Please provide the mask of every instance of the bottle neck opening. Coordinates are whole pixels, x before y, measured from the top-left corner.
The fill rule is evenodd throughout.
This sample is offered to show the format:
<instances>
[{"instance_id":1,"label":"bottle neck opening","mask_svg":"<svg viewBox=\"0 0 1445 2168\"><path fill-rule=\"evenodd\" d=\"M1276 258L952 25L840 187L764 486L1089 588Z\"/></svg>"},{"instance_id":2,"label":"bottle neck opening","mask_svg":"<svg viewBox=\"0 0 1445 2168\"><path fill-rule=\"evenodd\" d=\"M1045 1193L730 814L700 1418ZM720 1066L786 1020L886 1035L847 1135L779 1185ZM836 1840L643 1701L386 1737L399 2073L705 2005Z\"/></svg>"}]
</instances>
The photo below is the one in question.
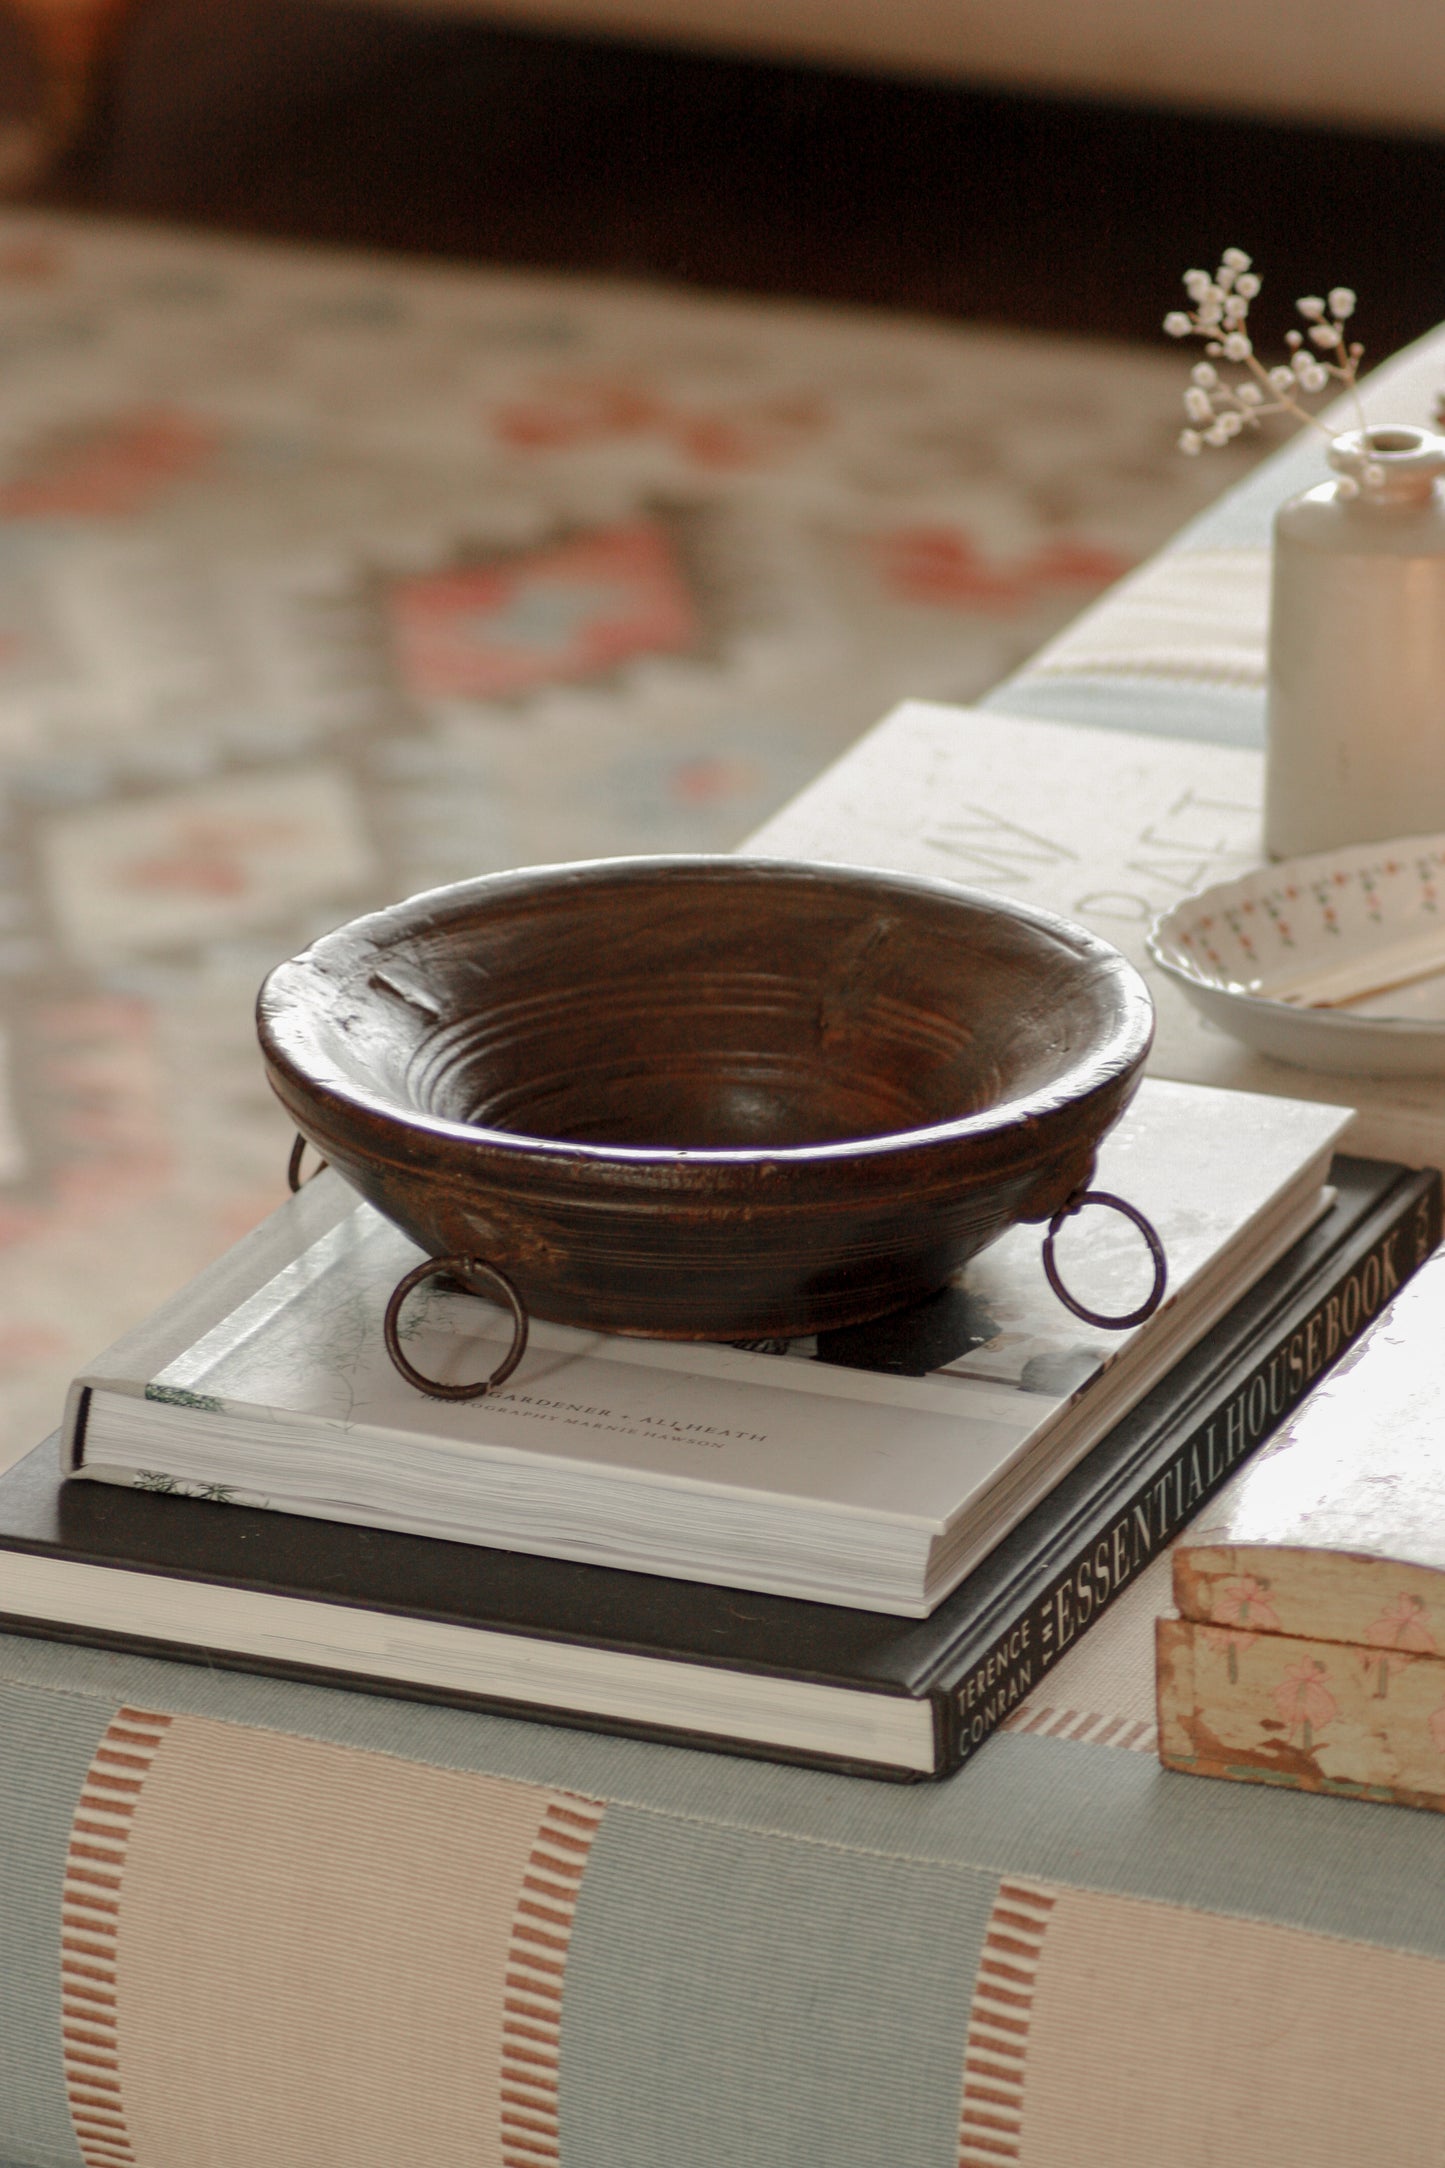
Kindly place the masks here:
<instances>
[{"instance_id":1,"label":"bottle neck opening","mask_svg":"<svg viewBox=\"0 0 1445 2168\"><path fill-rule=\"evenodd\" d=\"M1353 482L1359 501L1368 504L1403 507L1429 504L1438 478L1445 474L1445 437L1423 428L1390 425L1342 434L1331 441L1328 458L1335 470Z\"/></svg>"}]
</instances>

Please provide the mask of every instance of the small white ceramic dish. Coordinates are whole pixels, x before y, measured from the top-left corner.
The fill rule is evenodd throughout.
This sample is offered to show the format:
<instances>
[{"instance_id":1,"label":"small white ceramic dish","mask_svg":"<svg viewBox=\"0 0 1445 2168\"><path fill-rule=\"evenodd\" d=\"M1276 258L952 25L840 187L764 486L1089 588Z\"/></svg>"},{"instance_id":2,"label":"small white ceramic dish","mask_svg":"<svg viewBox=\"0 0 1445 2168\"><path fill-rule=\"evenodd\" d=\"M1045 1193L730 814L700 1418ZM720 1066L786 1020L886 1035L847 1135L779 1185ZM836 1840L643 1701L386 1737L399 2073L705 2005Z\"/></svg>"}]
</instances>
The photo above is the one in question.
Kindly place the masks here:
<instances>
[{"instance_id":1,"label":"small white ceramic dish","mask_svg":"<svg viewBox=\"0 0 1445 2168\"><path fill-rule=\"evenodd\" d=\"M1194 895L1156 919L1147 941L1152 958L1203 1014L1236 1039L1273 1057L1317 1070L1378 1076L1445 1074L1445 834L1355 846L1269 865ZM1438 939L1439 968L1431 969Z\"/></svg>"}]
</instances>

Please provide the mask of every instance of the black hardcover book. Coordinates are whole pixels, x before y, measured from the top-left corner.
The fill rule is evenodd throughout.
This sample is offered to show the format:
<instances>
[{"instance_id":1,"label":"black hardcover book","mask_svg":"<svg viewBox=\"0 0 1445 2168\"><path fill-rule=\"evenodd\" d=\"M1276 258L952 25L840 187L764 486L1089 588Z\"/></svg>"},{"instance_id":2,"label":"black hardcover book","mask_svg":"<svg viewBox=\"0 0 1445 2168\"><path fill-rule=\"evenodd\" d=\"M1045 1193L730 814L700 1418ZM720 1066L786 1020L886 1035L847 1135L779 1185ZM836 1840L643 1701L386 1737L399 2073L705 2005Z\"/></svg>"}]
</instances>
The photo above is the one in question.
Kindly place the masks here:
<instances>
[{"instance_id":1,"label":"black hardcover book","mask_svg":"<svg viewBox=\"0 0 1445 2168\"><path fill-rule=\"evenodd\" d=\"M0 1479L0 1621L7 1629L554 1721L903 1780L942 1776L959 1766L1301 1399L1441 1239L1440 1176L1343 1156L1332 1167L1337 1202L926 1620L904 1618L97 1484L62 1482L54 1439Z\"/></svg>"}]
</instances>

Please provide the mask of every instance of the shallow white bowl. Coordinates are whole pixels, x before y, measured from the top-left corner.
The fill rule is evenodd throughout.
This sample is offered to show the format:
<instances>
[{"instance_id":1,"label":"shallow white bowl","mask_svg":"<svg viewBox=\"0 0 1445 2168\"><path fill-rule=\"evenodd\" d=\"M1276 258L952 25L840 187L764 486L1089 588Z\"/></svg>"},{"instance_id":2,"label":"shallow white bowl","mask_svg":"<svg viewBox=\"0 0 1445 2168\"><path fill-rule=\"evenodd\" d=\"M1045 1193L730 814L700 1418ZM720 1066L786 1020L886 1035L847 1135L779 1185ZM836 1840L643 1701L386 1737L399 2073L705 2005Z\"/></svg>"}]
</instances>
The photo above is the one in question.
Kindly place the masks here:
<instances>
[{"instance_id":1,"label":"shallow white bowl","mask_svg":"<svg viewBox=\"0 0 1445 2168\"><path fill-rule=\"evenodd\" d=\"M1375 1076L1445 1074L1445 969L1335 1007L1308 1007L1285 991L1312 978L1322 990L1326 973L1337 967L1360 967L1363 979L1390 977L1389 958L1407 956L1438 927L1445 958L1445 835L1434 834L1356 846L1278 863L1204 890L1164 913L1151 928L1148 944L1153 959L1203 1014L1232 1036L1265 1054L1312 1069Z\"/></svg>"}]
</instances>

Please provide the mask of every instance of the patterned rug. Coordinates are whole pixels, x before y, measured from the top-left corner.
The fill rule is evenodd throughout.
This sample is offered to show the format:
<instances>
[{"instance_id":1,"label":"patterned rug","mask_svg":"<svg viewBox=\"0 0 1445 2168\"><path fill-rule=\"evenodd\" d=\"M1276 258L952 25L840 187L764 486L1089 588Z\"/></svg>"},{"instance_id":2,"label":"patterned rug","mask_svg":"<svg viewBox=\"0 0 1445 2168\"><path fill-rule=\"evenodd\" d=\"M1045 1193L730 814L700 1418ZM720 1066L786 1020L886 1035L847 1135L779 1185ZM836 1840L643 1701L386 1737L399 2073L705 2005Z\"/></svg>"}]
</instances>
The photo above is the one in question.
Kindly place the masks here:
<instances>
[{"instance_id":1,"label":"patterned rug","mask_svg":"<svg viewBox=\"0 0 1445 2168\"><path fill-rule=\"evenodd\" d=\"M1240 472L1243 454L1190 463L1174 455L1182 370L1169 354L793 305L700 299L659 290L291 251L27 214L0 218L0 1185L0 1462L54 1426L68 1374L278 1201L289 1138L253 1052L251 1002L267 966L358 909L440 882L507 865L630 851L728 848L902 696L967 700L984 691Z\"/></svg>"}]
</instances>

